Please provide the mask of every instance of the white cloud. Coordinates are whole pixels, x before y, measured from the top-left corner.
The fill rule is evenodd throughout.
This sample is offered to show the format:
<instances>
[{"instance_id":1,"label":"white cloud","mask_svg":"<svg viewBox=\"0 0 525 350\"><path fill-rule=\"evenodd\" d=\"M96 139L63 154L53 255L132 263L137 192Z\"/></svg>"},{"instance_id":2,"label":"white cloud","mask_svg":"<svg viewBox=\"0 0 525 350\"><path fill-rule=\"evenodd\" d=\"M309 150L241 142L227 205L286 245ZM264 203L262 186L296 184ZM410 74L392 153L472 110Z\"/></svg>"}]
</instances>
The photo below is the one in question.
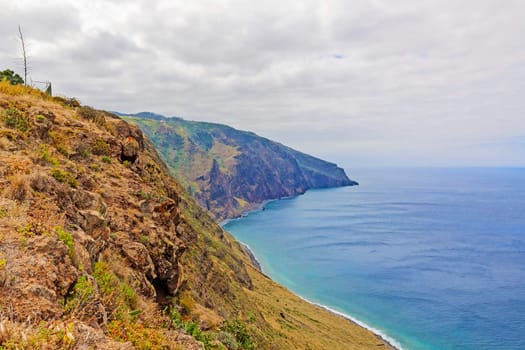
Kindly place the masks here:
<instances>
[{"instance_id":1,"label":"white cloud","mask_svg":"<svg viewBox=\"0 0 525 350\"><path fill-rule=\"evenodd\" d=\"M4 36L0 42L0 61L10 68L18 53L16 30L18 24L22 25L32 53L32 74L35 78L52 80L57 92L78 97L85 103L101 108L131 112L146 110L193 119L221 122L252 131L349 166L374 163L407 164L506 164L525 165L525 159L509 141L524 136L525 50L522 38L525 31L525 4L522 0L448 1L334 1L168 1L21 1L0 0L4 14L0 29ZM497 141L491 151L489 145Z\"/></svg>"}]
</instances>

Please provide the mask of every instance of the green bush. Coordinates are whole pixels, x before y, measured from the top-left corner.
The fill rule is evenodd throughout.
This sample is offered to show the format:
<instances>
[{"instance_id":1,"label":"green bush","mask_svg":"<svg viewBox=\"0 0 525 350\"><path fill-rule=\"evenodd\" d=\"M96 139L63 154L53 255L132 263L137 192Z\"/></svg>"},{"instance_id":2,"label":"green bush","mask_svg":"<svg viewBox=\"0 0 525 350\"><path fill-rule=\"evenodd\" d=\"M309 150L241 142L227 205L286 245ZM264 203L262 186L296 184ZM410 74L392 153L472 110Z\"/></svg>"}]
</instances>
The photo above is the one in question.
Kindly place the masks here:
<instances>
[{"instance_id":1,"label":"green bush","mask_svg":"<svg viewBox=\"0 0 525 350\"><path fill-rule=\"evenodd\" d=\"M229 333L234 336L238 344L242 349L249 350L255 349L255 345L248 331L244 322L238 319L228 320L223 323L221 327L221 331Z\"/></svg>"},{"instance_id":2,"label":"green bush","mask_svg":"<svg viewBox=\"0 0 525 350\"><path fill-rule=\"evenodd\" d=\"M66 246L68 249L68 254L73 261L74 257L74 243L72 235L58 226L55 230L59 240L63 242Z\"/></svg>"},{"instance_id":3,"label":"green bush","mask_svg":"<svg viewBox=\"0 0 525 350\"><path fill-rule=\"evenodd\" d=\"M0 81L6 80L13 85L25 84L24 83L24 81L22 77L13 71L8 69L7 69L3 71L0 71Z\"/></svg>"},{"instance_id":4,"label":"green bush","mask_svg":"<svg viewBox=\"0 0 525 350\"><path fill-rule=\"evenodd\" d=\"M100 139L96 139L93 145L92 149L92 153L94 154L101 155L105 155L109 154L110 148L106 141L103 141L105 140L98 138Z\"/></svg>"},{"instance_id":5,"label":"green bush","mask_svg":"<svg viewBox=\"0 0 525 350\"><path fill-rule=\"evenodd\" d=\"M29 116L24 113L16 108L12 107L3 111L2 115L2 119L7 126L21 131L25 132L29 130L31 125L30 121Z\"/></svg>"},{"instance_id":6,"label":"green bush","mask_svg":"<svg viewBox=\"0 0 525 350\"><path fill-rule=\"evenodd\" d=\"M104 262L96 262L94 265L94 269L93 276L97 283L103 302L111 313L110 318L116 320L125 320L136 317L138 315L135 309L137 305L137 296L134 290L129 285L124 282L120 281L118 277L112 272L108 264Z\"/></svg>"},{"instance_id":7,"label":"green bush","mask_svg":"<svg viewBox=\"0 0 525 350\"><path fill-rule=\"evenodd\" d=\"M227 332L221 331L217 334L217 339L229 350L238 350L239 346L236 340L235 336Z\"/></svg>"},{"instance_id":8,"label":"green bush","mask_svg":"<svg viewBox=\"0 0 525 350\"><path fill-rule=\"evenodd\" d=\"M81 311L85 307L95 300L96 296L96 289L92 282L85 276L80 276L74 286L73 289L66 297L65 311L68 313L73 313Z\"/></svg>"},{"instance_id":9,"label":"green bush","mask_svg":"<svg viewBox=\"0 0 525 350\"><path fill-rule=\"evenodd\" d=\"M78 187L78 182L74 176L74 175L66 171L65 171L58 169L53 169L51 172L52 177L56 179L56 180L60 182L64 182L68 183L71 187Z\"/></svg>"},{"instance_id":10,"label":"green bush","mask_svg":"<svg viewBox=\"0 0 525 350\"><path fill-rule=\"evenodd\" d=\"M41 150L40 157L42 160L54 166L60 165L59 164L59 160L56 158L51 156L51 155L46 145L44 145Z\"/></svg>"}]
</instances>

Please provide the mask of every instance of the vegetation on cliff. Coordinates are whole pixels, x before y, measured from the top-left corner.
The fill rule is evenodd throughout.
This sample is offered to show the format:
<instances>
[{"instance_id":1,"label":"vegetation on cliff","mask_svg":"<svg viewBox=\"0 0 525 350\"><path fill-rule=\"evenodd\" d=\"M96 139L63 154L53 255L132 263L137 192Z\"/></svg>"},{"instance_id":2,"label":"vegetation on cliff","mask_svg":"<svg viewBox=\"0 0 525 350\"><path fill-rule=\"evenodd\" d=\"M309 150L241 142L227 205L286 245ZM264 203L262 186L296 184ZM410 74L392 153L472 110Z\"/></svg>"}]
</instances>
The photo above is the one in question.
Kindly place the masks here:
<instances>
[{"instance_id":1,"label":"vegetation on cliff","mask_svg":"<svg viewBox=\"0 0 525 350\"><path fill-rule=\"evenodd\" d=\"M385 345L376 336L360 327L303 301L269 279L254 268L238 243L203 211L169 174L152 145L138 128L109 113L82 106L75 99L53 98L31 88L0 81L0 349L75 349L79 348L114 349L363 349Z\"/></svg>"},{"instance_id":2,"label":"vegetation on cliff","mask_svg":"<svg viewBox=\"0 0 525 350\"><path fill-rule=\"evenodd\" d=\"M278 143L249 132L242 131L220 124L189 121L179 118L167 118L150 113L139 113L132 116L124 116L125 119L139 126L154 144L176 178L194 197L201 206L209 211L219 220L238 216L245 211L254 208L263 201L301 194L310 188L333 187L358 184L348 178L343 170L336 165L297 151Z\"/></svg>"}]
</instances>

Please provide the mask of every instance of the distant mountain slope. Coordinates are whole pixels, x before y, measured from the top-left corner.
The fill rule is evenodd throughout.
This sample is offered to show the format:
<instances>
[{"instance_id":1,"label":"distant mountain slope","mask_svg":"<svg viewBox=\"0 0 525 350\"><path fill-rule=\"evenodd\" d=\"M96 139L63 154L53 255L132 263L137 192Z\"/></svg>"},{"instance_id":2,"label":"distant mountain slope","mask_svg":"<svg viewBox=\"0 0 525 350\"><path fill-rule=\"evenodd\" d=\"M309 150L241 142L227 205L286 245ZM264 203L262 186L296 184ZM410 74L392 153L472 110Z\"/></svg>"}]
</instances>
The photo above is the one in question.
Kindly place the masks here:
<instances>
[{"instance_id":1,"label":"distant mountain slope","mask_svg":"<svg viewBox=\"0 0 525 350\"><path fill-rule=\"evenodd\" d=\"M169 118L146 112L130 115L125 115L125 119L139 126L152 141L166 162L171 168L176 178L183 184L202 206L210 211L220 220L237 216L247 210L253 209L263 201L301 194L311 188L317 188L356 185L357 182L350 180L342 169L336 165L300 152L278 143L249 132L237 130L225 125L211 123L190 121L175 117Z\"/></svg>"}]
</instances>

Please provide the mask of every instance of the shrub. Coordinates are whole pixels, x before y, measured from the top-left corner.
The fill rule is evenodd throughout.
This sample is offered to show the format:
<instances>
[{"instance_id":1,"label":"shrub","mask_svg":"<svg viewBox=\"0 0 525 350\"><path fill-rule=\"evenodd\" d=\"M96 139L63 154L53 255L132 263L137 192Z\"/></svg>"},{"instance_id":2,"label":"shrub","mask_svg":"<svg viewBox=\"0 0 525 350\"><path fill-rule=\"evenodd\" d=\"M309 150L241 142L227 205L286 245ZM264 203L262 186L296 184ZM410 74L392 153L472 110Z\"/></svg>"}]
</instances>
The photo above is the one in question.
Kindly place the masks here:
<instances>
[{"instance_id":1,"label":"shrub","mask_svg":"<svg viewBox=\"0 0 525 350\"><path fill-rule=\"evenodd\" d=\"M50 131L48 134L51 139L53 145L56 149L59 152L68 158L70 153L68 149L69 146L67 137L63 134L57 131Z\"/></svg>"},{"instance_id":2,"label":"shrub","mask_svg":"<svg viewBox=\"0 0 525 350\"><path fill-rule=\"evenodd\" d=\"M192 298L188 292L184 292L179 298L179 303L183 315L189 315L194 308L195 304L194 300Z\"/></svg>"},{"instance_id":3,"label":"shrub","mask_svg":"<svg viewBox=\"0 0 525 350\"><path fill-rule=\"evenodd\" d=\"M68 183L71 187L78 187L78 182L73 174L70 173L66 171L64 171L60 169L53 169L51 172L52 177L56 179L56 180L60 182L64 182Z\"/></svg>"},{"instance_id":4,"label":"shrub","mask_svg":"<svg viewBox=\"0 0 525 350\"><path fill-rule=\"evenodd\" d=\"M57 96L53 97L53 100L58 102L65 106L70 107L77 108L75 107L80 107L80 103L77 99L73 98L62 97L60 96Z\"/></svg>"},{"instance_id":5,"label":"shrub","mask_svg":"<svg viewBox=\"0 0 525 350\"><path fill-rule=\"evenodd\" d=\"M2 119L7 126L21 131L25 132L29 130L31 125L30 121L29 116L15 107L11 107L3 111L2 115Z\"/></svg>"},{"instance_id":6,"label":"shrub","mask_svg":"<svg viewBox=\"0 0 525 350\"><path fill-rule=\"evenodd\" d=\"M101 161L102 159L102 162L110 164L108 163L111 163L111 159L107 156L102 156Z\"/></svg>"},{"instance_id":7,"label":"shrub","mask_svg":"<svg viewBox=\"0 0 525 350\"><path fill-rule=\"evenodd\" d=\"M5 350L10 349L74 349L75 339L73 335L75 323L64 323L54 324L50 322L41 321L39 324L30 326L26 325L17 324L5 318L0 321L0 349Z\"/></svg>"},{"instance_id":8,"label":"shrub","mask_svg":"<svg viewBox=\"0 0 525 350\"><path fill-rule=\"evenodd\" d=\"M182 321L181 315L174 304L168 308L163 311L165 312L167 311L169 319L171 320L171 326L177 329L181 329L187 334L193 336L196 340L201 341L204 345L206 350L213 348L212 344L213 338L212 334L202 331L199 326L195 322L189 321Z\"/></svg>"},{"instance_id":9,"label":"shrub","mask_svg":"<svg viewBox=\"0 0 525 350\"><path fill-rule=\"evenodd\" d=\"M250 350L255 349L255 345L245 325L242 321L238 319L228 320L223 323L221 327L221 331L229 333L234 336L239 346L243 349Z\"/></svg>"},{"instance_id":10,"label":"shrub","mask_svg":"<svg viewBox=\"0 0 525 350\"><path fill-rule=\"evenodd\" d=\"M96 139L93 145L92 150L93 154L101 155L105 155L109 154L110 148L106 141L103 140L103 139L97 138L99 139Z\"/></svg>"},{"instance_id":11,"label":"shrub","mask_svg":"<svg viewBox=\"0 0 525 350\"><path fill-rule=\"evenodd\" d=\"M220 331L217 336L217 338L220 342L226 346L228 350L238 350L239 346L234 336L228 332Z\"/></svg>"},{"instance_id":12,"label":"shrub","mask_svg":"<svg viewBox=\"0 0 525 350\"><path fill-rule=\"evenodd\" d=\"M34 190L40 192L45 192L48 190L49 182L48 178L45 174L39 173L33 173L30 178L30 187Z\"/></svg>"},{"instance_id":13,"label":"shrub","mask_svg":"<svg viewBox=\"0 0 525 350\"><path fill-rule=\"evenodd\" d=\"M74 259L74 244L72 235L60 227L55 228L58 239L64 243L68 249L68 254L73 261Z\"/></svg>"},{"instance_id":14,"label":"shrub","mask_svg":"<svg viewBox=\"0 0 525 350\"><path fill-rule=\"evenodd\" d=\"M102 112L88 106L83 106L78 109L78 112L79 116L83 118L94 122L99 125L104 125L105 123L105 118Z\"/></svg>"},{"instance_id":15,"label":"shrub","mask_svg":"<svg viewBox=\"0 0 525 350\"><path fill-rule=\"evenodd\" d=\"M22 77L16 73L11 70L7 69L3 71L0 71L0 81L8 81L11 85L15 85L24 84L24 81Z\"/></svg>"},{"instance_id":16,"label":"shrub","mask_svg":"<svg viewBox=\"0 0 525 350\"><path fill-rule=\"evenodd\" d=\"M30 237L42 235L46 233L42 223L27 223L26 225L18 228L17 231L19 233L23 236L26 237Z\"/></svg>"},{"instance_id":17,"label":"shrub","mask_svg":"<svg viewBox=\"0 0 525 350\"><path fill-rule=\"evenodd\" d=\"M59 160L51 155L46 145L44 145L41 150L40 156L40 160L41 159L47 163L51 164L51 165L55 166L59 165Z\"/></svg>"},{"instance_id":18,"label":"shrub","mask_svg":"<svg viewBox=\"0 0 525 350\"><path fill-rule=\"evenodd\" d=\"M90 169L94 171L100 171L100 165L96 163L91 163L89 166Z\"/></svg>"},{"instance_id":19,"label":"shrub","mask_svg":"<svg viewBox=\"0 0 525 350\"><path fill-rule=\"evenodd\" d=\"M96 297L96 288L90 280L85 276L80 276L74 286L72 291L66 296L66 300L65 311L68 313L72 313L76 314L86 307L91 303L95 301Z\"/></svg>"},{"instance_id":20,"label":"shrub","mask_svg":"<svg viewBox=\"0 0 525 350\"><path fill-rule=\"evenodd\" d=\"M27 177L23 175L20 175L11 177L10 186L5 190L4 194L9 198L16 201L23 202L31 193L30 186L29 188Z\"/></svg>"},{"instance_id":21,"label":"shrub","mask_svg":"<svg viewBox=\"0 0 525 350\"><path fill-rule=\"evenodd\" d=\"M107 326L107 334L114 339L121 342L131 342L136 349L171 349L172 347L169 341L165 339L162 331L154 328L147 328L142 324L137 322L133 323L126 322L119 320L112 320Z\"/></svg>"},{"instance_id":22,"label":"shrub","mask_svg":"<svg viewBox=\"0 0 525 350\"><path fill-rule=\"evenodd\" d=\"M112 272L107 263L103 262L96 262L94 265L94 270L93 275L97 283L103 301L110 313L111 313L110 318L116 320L127 320L136 316L133 316L132 312L136 312L137 296L134 290L127 284L119 280L119 278Z\"/></svg>"}]
</instances>

